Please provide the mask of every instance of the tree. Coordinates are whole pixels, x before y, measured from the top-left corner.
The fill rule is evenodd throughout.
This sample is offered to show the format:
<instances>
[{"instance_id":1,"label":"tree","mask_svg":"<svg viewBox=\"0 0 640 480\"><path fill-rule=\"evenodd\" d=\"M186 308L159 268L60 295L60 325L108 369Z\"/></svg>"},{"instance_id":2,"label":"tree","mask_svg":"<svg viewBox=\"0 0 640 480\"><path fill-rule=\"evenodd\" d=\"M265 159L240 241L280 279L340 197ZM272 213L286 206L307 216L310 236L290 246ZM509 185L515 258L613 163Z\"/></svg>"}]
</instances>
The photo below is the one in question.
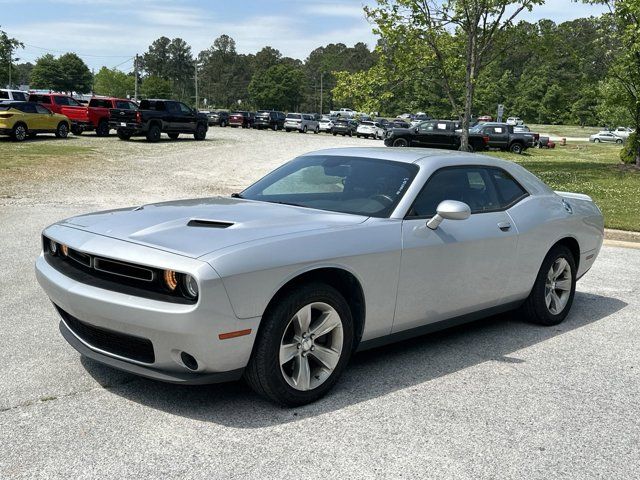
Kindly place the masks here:
<instances>
[{"instance_id":1,"label":"tree","mask_svg":"<svg viewBox=\"0 0 640 480\"><path fill-rule=\"evenodd\" d=\"M103 66L94 77L94 87L93 89L96 94L116 97L125 98L129 95L133 97L135 86L135 81L134 77L116 69L110 69Z\"/></svg>"},{"instance_id":2,"label":"tree","mask_svg":"<svg viewBox=\"0 0 640 480\"><path fill-rule=\"evenodd\" d=\"M147 52L142 55L141 62L141 69L148 75L166 79L170 78L169 70L170 68L170 59L169 46L172 41L168 38L163 36L153 41L149 47Z\"/></svg>"},{"instance_id":3,"label":"tree","mask_svg":"<svg viewBox=\"0 0 640 480\"><path fill-rule=\"evenodd\" d=\"M140 91L142 95L147 98L166 98L170 97L172 92L170 83L168 80L155 76L147 76L142 82Z\"/></svg>"},{"instance_id":4,"label":"tree","mask_svg":"<svg viewBox=\"0 0 640 480\"><path fill-rule=\"evenodd\" d=\"M24 44L16 39L9 37L5 31L0 30L0 85L4 85L7 84L10 88L14 82L15 84L15 72L16 68L13 62L17 60L13 55L16 50L20 48L24 48Z\"/></svg>"},{"instance_id":5,"label":"tree","mask_svg":"<svg viewBox=\"0 0 640 480\"><path fill-rule=\"evenodd\" d=\"M63 76L58 62L52 54L46 54L37 59L31 73L31 88L48 89L58 91L63 90Z\"/></svg>"},{"instance_id":6,"label":"tree","mask_svg":"<svg viewBox=\"0 0 640 480\"><path fill-rule=\"evenodd\" d=\"M91 91L93 78L91 72L83 60L74 53L66 53L57 59L58 66L61 76L60 90L70 92L75 92L86 93Z\"/></svg>"},{"instance_id":7,"label":"tree","mask_svg":"<svg viewBox=\"0 0 640 480\"><path fill-rule=\"evenodd\" d=\"M253 63L252 67L254 72L261 72L265 71L271 67L278 64L282 60L282 55L280 51L269 46L266 46L256 53L252 63Z\"/></svg>"},{"instance_id":8,"label":"tree","mask_svg":"<svg viewBox=\"0 0 640 480\"><path fill-rule=\"evenodd\" d=\"M304 78L304 74L301 69L285 64L277 64L270 67L265 71L258 75L254 75L248 87L249 94L253 104L261 108L267 109L290 110L296 110L299 105L301 97Z\"/></svg>"},{"instance_id":9,"label":"tree","mask_svg":"<svg viewBox=\"0 0 640 480\"><path fill-rule=\"evenodd\" d=\"M384 39L396 44L400 41L422 42L428 46L434 55L434 65L441 79L441 83L453 109L462 115L462 130L461 149L465 150L469 149L468 136L476 84L483 68L497 57L503 46L501 42L504 32L513 25L513 21L523 10L531 10L534 5L542 3L544 0L377 0L378 8L366 8L367 15L377 26L377 31ZM464 102L458 102L455 90L458 83L464 86ZM463 69L459 68L461 56L463 60Z\"/></svg>"}]
</instances>

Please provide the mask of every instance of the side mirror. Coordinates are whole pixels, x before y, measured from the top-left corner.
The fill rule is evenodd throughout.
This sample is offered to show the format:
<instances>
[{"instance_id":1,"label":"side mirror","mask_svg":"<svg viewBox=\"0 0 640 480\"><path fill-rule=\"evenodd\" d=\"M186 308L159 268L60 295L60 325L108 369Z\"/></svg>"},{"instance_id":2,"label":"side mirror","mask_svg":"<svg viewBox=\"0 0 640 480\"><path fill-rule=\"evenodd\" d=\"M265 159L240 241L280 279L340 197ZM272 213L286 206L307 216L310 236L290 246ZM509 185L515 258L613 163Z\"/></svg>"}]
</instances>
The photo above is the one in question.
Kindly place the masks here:
<instances>
[{"instance_id":1,"label":"side mirror","mask_svg":"<svg viewBox=\"0 0 640 480\"><path fill-rule=\"evenodd\" d=\"M468 204L462 202L451 200L443 200L438 206L436 215L431 218L427 223L427 227L433 230L437 229L440 224L444 219L453 220L464 220L470 217L471 212Z\"/></svg>"}]
</instances>

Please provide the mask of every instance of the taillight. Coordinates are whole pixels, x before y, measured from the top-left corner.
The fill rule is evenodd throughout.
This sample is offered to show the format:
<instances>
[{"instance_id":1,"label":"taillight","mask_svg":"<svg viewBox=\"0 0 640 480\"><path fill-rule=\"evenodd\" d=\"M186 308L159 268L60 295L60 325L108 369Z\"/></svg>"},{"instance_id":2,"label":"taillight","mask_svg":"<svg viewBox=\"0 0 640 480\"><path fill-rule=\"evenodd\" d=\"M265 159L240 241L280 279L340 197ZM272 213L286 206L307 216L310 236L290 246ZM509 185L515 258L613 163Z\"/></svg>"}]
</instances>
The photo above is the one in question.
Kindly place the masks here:
<instances>
[{"instance_id":1,"label":"taillight","mask_svg":"<svg viewBox=\"0 0 640 480\"><path fill-rule=\"evenodd\" d=\"M9 113L2 113L1 115L0 113L0 118L9 118L13 116L13 114Z\"/></svg>"},{"instance_id":2,"label":"taillight","mask_svg":"<svg viewBox=\"0 0 640 480\"><path fill-rule=\"evenodd\" d=\"M483 136L483 140L485 145L486 145L489 143L490 137L488 135L484 135L486 136Z\"/></svg>"},{"instance_id":3,"label":"taillight","mask_svg":"<svg viewBox=\"0 0 640 480\"><path fill-rule=\"evenodd\" d=\"M141 123L142 121L142 119L140 111L136 111L136 121L137 123Z\"/></svg>"}]
</instances>

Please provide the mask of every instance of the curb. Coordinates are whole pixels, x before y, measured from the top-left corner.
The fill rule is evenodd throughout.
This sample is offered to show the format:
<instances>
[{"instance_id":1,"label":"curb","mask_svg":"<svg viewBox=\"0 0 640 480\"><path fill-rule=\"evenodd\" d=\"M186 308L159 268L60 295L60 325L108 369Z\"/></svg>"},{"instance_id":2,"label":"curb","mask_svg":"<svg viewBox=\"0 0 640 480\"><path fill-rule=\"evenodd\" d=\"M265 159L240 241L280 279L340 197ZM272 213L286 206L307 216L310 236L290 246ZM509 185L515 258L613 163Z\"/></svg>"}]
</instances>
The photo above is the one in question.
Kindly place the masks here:
<instances>
[{"instance_id":1,"label":"curb","mask_svg":"<svg viewBox=\"0 0 640 480\"><path fill-rule=\"evenodd\" d=\"M640 232L625 231L621 230L609 229L605 229L605 240L612 241L617 241L627 243L640 243Z\"/></svg>"}]
</instances>

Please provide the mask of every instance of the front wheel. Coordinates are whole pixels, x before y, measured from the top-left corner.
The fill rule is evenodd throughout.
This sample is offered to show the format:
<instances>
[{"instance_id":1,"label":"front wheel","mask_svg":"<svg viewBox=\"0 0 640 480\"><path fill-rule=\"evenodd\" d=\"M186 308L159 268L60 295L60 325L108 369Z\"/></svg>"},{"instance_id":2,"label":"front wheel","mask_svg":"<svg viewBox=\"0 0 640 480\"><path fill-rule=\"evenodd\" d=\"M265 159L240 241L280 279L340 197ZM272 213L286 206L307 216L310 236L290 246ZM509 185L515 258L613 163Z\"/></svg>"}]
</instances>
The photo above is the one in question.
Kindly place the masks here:
<instances>
[{"instance_id":1,"label":"front wheel","mask_svg":"<svg viewBox=\"0 0 640 480\"><path fill-rule=\"evenodd\" d=\"M621 144L624 142L620 139L617 139L615 143L617 144Z\"/></svg>"},{"instance_id":2,"label":"front wheel","mask_svg":"<svg viewBox=\"0 0 640 480\"><path fill-rule=\"evenodd\" d=\"M353 322L350 308L343 296L331 286L321 283L313 283L298 288L281 297L276 305L267 312L263 319L253 353L245 372L245 379L256 392L275 402L288 406L299 406L318 400L334 386L349 360L353 345Z\"/></svg>"},{"instance_id":3,"label":"front wheel","mask_svg":"<svg viewBox=\"0 0 640 480\"><path fill-rule=\"evenodd\" d=\"M56 138L60 138L64 139L68 137L69 129L68 124L65 122L60 122L57 127L55 133Z\"/></svg>"},{"instance_id":4,"label":"front wheel","mask_svg":"<svg viewBox=\"0 0 640 480\"><path fill-rule=\"evenodd\" d=\"M305 125L302 130L301 133L302 133L306 134L307 132L307 126Z\"/></svg>"},{"instance_id":5,"label":"front wheel","mask_svg":"<svg viewBox=\"0 0 640 480\"><path fill-rule=\"evenodd\" d=\"M524 149L521 143L513 143L510 148L510 151L515 154L522 154Z\"/></svg>"},{"instance_id":6,"label":"front wheel","mask_svg":"<svg viewBox=\"0 0 640 480\"><path fill-rule=\"evenodd\" d=\"M96 128L96 135L99 136L108 136L109 134L109 125L108 120L104 119L99 122L97 127Z\"/></svg>"},{"instance_id":7,"label":"front wheel","mask_svg":"<svg viewBox=\"0 0 640 480\"><path fill-rule=\"evenodd\" d=\"M20 142L24 141L27 137L28 135L28 131L26 125L23 123L17 123L13 128L11 132L11 138L15 141Z\"/></svg>"},{"instance_id":8,"label":"front wheel","mask_svg":"<svg viewBox=\"0 0 640 480\"><path fill-rule=\"evenodd\" d=\"M195 140L200 141L205 140L207 132L207 127L203 124L201 123L197 125L194 135Z\"/></svg>"},{"instance_id":9,"label":"front wheel","mask_svg":"<svg viewBox=\"0 0 640 480\"><path fill-rule=\"evenodd\" d=\"M594 139L594 143L600 143L600 139L596 138Z\"/></svg>"},{"instance_id":10,"label":"front wheel","mask_svg":"<svg viewBox=\"0 0 640 480\"><path fill-rule=\"evenodd\" d=\"M394 140L392 146L395 147L408 147L409 143L408 142L405 138L398 138Z\"/></svg>"},{"instance_id":11,"label":"front wheel","mask_svg":"<svg viewBox=\"0 0 640 480\"><path fill-rule=\"evenodd\" d=\"M549 252L543 262L531 292L524 304L522 310L526 318L531 322L547 326L555 325L561 323L569 313L574 298L576 281L576 266L574 256L566 246L558 245Z\"/></svg>"},{"instance_id":12,"label":"front wheel","mask_svg":"<svg viewBox=\"0 0 640 480\"><path fill-rule=\"evenodd\" d=\"M83 130L81 127L77 126L72 126L71 129L71 133L72 133L77 136L78 136L82 135L83 131Z\"/></svg>"}]
</instances>

